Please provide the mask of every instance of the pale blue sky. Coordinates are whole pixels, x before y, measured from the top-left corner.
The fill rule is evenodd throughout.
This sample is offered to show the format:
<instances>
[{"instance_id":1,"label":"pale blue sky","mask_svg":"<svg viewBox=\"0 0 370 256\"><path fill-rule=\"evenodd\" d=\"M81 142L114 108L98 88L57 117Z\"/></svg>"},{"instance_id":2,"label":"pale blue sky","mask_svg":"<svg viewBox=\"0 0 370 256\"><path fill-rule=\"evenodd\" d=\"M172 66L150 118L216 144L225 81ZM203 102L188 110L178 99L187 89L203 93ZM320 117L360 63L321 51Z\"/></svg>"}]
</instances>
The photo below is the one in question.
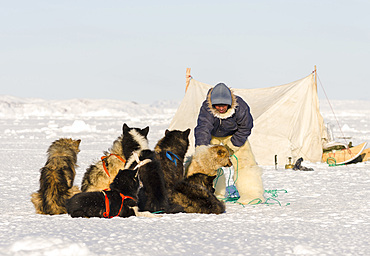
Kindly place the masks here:
<instances>
[{"instance_id":1,"label":"pale blue sky","mask_svg":"<svg viewBox=\"0 0 370 256\"><path fill-rule=\"evenodd\" d=\"M1 1L0 8L0 93L20 97L35 97L47 99L94 98L126 100L147 103L165 99L181 100L184 94L186 68L191 66L193 77L201 82L215 84L221 81L234 88L258 88L284 84L306 77L317 65L319 77L330 99L370 100L370 85L368 80L370 53L370 0L299 0L281 1L277 0L211 1L118 1L75 0L61 1ZM320 99L324 97L319 84Z\"/></svg>"}]
</instances>

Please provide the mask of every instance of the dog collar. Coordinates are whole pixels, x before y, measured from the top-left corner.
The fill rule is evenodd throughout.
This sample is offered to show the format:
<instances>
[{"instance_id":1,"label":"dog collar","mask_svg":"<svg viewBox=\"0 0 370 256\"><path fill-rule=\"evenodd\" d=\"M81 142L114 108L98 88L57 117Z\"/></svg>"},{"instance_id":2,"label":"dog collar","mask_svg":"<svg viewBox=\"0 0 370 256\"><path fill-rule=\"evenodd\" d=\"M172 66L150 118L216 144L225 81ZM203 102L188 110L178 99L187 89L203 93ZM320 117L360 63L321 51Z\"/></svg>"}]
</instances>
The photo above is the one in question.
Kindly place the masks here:
<instances>
[{"instance_id":1,"label":"dog collar","mask_svg":"<svg viewBox=\"0 0 370 256\"><path fill-rule=\"evenodd\" d=\"M166 151L166 157L171 161L176 164L174 165L177 166L177 161L178 159L181 163L181 161L177 155L170 151Z\"/></svg>"}]
</instances>

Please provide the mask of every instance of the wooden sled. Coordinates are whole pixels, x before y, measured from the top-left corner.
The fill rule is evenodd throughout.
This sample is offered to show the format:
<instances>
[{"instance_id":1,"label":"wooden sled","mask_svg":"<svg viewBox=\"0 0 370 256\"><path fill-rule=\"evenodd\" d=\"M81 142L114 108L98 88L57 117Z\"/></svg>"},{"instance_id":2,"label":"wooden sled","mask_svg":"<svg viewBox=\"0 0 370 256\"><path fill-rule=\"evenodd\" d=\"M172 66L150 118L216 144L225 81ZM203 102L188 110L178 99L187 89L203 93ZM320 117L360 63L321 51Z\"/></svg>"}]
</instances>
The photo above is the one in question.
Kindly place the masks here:
<instances>
[{"instance_id":1,"label":"wooden sled","mask_svg":"<svg viewBox=\"0 0 370 256\"><path fill-rule=\"evenodd\" d=\"M334 150L330 152L323 153L322 158L322 162L326 162L327 163L331 166L340 165L348 163L354 160L361 155L365 148L367 144L367 142L363 143L353 147L340 150Z\"/></svg>"},{"instance_id":2,"label":"wooden sled","mask_svg":"<svg viewBox=\"0 0 370 256\"><path fill-rule=\"evenodd\" d=\"M365 148L361 154L362 160L361 158L362 162L370 161L370 148L367 148L366 150Z\"/></svg>"}]
</instances>

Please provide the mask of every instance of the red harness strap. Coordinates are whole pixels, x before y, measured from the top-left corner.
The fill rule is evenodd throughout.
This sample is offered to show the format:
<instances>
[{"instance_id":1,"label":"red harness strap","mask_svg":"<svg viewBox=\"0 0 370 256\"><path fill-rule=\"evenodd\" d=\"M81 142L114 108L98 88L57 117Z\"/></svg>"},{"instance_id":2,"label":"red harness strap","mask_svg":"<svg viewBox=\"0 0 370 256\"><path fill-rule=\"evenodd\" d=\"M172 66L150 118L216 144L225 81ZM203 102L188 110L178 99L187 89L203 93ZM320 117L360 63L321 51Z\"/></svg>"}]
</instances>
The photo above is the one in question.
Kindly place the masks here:
<instances>
[{"instance_id":1,"label":"red harness strap","mask_svg":"<svg viewBox=\"0 0 370 256\"><path fill-rule=\"evenodd\" d=\"M103 166L103 167L105 171L109 178L110 176L110 175L106 166L106 158L108 158L108 157L113 155L114 156L115 156L124 163L126 163L126 161L120 156L116 154L111 154L108 156L102 156L101 158Z\"/></svg>"},{"instance_id":2,"label":"red harness strap","mask_svg":"<svg viewBox=\"0 0 370 256\"><path fill-rule=\"evenodd\" d=\"M135 199L129 196L124 196L124 195L120 193L120 195L122 199L121 206L117 215L113 216L109 216L110 212L109 200L107 194L106 195L105 190L103 190L102 193L104 194L105 198L105 206L106 210L103 214L103 217L108 218L112 218L118 216L119 216L120 213L123 207L124 201L124 200L128 198L129 199L135 200Z\"/></svg>"}]
</instances>

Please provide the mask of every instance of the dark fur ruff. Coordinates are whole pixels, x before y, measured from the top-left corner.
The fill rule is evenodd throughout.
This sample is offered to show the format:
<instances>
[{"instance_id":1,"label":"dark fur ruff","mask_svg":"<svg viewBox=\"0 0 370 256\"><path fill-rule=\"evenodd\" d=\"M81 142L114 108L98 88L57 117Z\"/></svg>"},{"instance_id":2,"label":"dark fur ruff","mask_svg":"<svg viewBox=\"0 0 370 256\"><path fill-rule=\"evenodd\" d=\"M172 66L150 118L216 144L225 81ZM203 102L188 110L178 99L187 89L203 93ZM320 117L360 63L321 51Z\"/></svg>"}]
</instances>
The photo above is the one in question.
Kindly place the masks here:
<instances>
[{"instance_id":1,"label":"dark fur ruff","mask_svg":"<svg viewBox=\"0 0 370 256\"><path fill-rule=\"evenodd\" d=\"M188 149L189 143L189 139L190 129L183 131L175 130L171 131L167 130L165 132L165 136L161 140L160 139L155 147L156 156L159 160L161 164L164 175L166 189L168 194L170 207L168 211L172 213L182 211L182 208L177 206L172 203L172 195L174 188L175 184L180 181L184 179L184 167L183 167L185 155Z\"/></svg>"},{"instance_id":2,"label":"dark fur ruff","mask_svg":"<svg viewBox=\"0 0 370 256\"><path fill-rule=\"evenodd\" d=\"M81 190L84 192L96 191L100 191L109 188L109 185L117 174L119 170L127 167L132 164L133 159L130 157L134 151L139 152L143 149L148 149L148 144L147 137L149 130L149 126L143 129L137 128L129 128L125 122L122 128L122 135L115 140L113 144L109 151L104 152L105 156L107 156L106 161L106 168L110 174L110 178L106 173L101 160L87 168L82 180ZM124 165L118 158L114 156L110 156L110 154L116 154L123 158L126 162ZM128 161L130 163L127 165Z\"/></svg>"},{"instance_id":3,"label":"dark fur ruff","mask_svg":"<svg viewBox=\"0 0 370 256\"><path fill-rule=\"evenodd\" d=\"M214 194L213 182L216 176L210 176L201 173L197 173L185 178L183 181L176 184L173 195L173 203L177 204L182 206L184 212L189 213L219 214L225 212L225 205L222 201L218 200Z\"/></svg>"},{"instance_id":4,"label":"dark fur ruff","mask_svg":"<svg viewBox=\"0 0 370 256\"><path fill-rule=\"evenodd\" d=\"M69 198L74 194L80 192L77 187L73 186L73 182L75 177L75 171L77 159L77 155L79 151L79 145L82 140L75 140L62 138L53 142L48 149L48 158L44 167L40 171L41 173L39 183L40 181L40 186L39 190L31 195L31 202L35 205L36 213L43 214L47 214L51 215L58 214L62 214L66 213L65 202Z\"/></svg>"},{"instance_id":5,"label":"dark fur ruff","mask_svg":"<svg viewBox=\"0 0 370 256\"><path fill-rule=\"evenodd\" d=\"M140 167L138 169L139 178L142 184L142 186L139 191L138 198L139 198L138 205L140 211L159 212L167 212L168 206L168 196L167 191L165 187L165 181L163 171L160 163L156 157L154 151L148 150L144 150L140 152L139 160L142 161L146 159L150 159L151 161Z\"/></svg>"},{"instance_id":6,"label":"dark fur ruff","mask_svg":"<svg viewBox=\"0 0 370 256\"><path fill-rule=\"evenodd\" d=\"M109 217L114 217L119 213L119 217L125 217L136 216L133 207L137 206L137 193L139 186L139 182L137 176L137 171L125 169L119 171L114 180L110 185L110 191L105 191L106 195L108 196L110 209L109 213ZM84 192L74 195L71 199L67 200L67 205L66 205L68 214L72 217L97 217L104 218L103 213L106 212L105 195L101 192ZM122 204L122 198L120 193L126 196L131 196L134 200L127 198L123 201L123 205L120 214L119 211Z\"/></svg>"}]
</instances>

